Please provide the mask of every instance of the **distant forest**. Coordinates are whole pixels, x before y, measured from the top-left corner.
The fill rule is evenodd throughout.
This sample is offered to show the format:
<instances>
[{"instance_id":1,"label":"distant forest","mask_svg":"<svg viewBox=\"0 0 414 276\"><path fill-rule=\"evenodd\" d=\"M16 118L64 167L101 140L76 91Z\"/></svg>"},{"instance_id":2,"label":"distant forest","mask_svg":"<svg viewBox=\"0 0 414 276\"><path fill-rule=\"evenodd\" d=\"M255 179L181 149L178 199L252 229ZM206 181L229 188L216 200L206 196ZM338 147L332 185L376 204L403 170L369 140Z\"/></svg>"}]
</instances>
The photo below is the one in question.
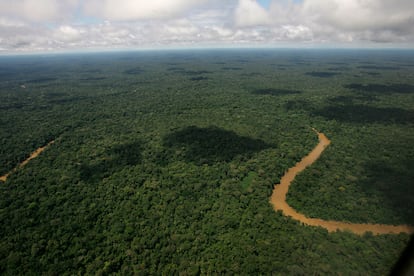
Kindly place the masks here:
<instances>
[{"instance_id":1,"label":"distant forest","mask_svg":"<svg viewBox=\"0 0 414 276\"><path fill-rule=\"evenodd\" d=\"M328 233L325 229L306 226L272 209L269 199L274 186L288 168L293 166L319 142L312 127L326 134L332 142L315 164L297 176L288 193L287 202L299 212L311 217L343 221L391 224L414 224L414 52L406 50L196 50L12 56L0 56L0 176L12 172L0 185L0 275L132 274L201 275L209 274L284 275L343 274L384 275L390 272L410 238L407 234L374 235L370 233L360 236L347 232ZM23 167L17 166L33 152L51 141L55 142Z\"/></svg>"}]
</instances>

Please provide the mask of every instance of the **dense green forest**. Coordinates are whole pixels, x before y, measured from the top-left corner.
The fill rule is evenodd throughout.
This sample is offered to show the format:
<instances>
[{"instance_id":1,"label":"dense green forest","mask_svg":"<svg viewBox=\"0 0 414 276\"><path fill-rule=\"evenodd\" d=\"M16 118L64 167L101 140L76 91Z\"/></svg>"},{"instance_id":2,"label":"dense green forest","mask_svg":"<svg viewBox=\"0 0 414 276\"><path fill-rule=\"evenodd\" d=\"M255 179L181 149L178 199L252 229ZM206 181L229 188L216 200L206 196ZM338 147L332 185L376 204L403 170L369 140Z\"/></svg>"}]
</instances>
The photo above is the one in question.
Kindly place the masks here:
<instances>
[{"instance_id":1,"label":"dense green forest","mask_svg":"<svg viewBox=\"0 0 414 276\"><path fill-rule=\"evenodd\" d=\"M212 274L306 274L381 275L389 273L410 238L407 234L375 236L369 233L360 236L347 232L328 233L325 229L305 226L273 210L268 201L273 188L285 171L309 152L318 142L312 127L326 134L332 142L316 163L299 175L291 186L287 200L292 207L310 217L348 221L393 224L414 224L414 52L389 50L179 50L164 51L13 56L0 56L0 176L8 173L35 150L53 140L53 144L24 167L19 168L0 184L0 273L5 275L48 274L181 274L185 275Z\"/></svg>"}]
</instances>

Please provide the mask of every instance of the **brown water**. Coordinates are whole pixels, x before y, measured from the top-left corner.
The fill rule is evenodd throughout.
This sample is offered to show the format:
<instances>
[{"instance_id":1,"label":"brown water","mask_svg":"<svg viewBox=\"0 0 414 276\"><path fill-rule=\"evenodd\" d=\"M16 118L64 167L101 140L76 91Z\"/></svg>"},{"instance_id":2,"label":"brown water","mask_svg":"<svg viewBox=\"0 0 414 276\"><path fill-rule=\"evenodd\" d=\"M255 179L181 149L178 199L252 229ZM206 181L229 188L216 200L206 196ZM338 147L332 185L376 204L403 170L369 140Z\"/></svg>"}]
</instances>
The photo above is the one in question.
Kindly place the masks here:
<instances>
[{"instance_id":1,"label":"brown water","mask_svg":"<svg viewBox=\"0 0 414 276\"><path fill-rule=\"evenodd\" d=\"M318 219L316 218L309 218L293 209L286 201L286 195L290 185L296 176L296 175L315 162L319 158L321 154L330 143L330 140L325 135L314 130L318 134L319 142L313 150L293 167L288 170L281 179L280 183L275 185L270 201L275 211L280 210L285 216L289 216L294 219L301 222L306 225L311 226L319 226L324 228L331 232L348 230L356 234L361 235L367 232L371 232L374 234L387 234L391 233L395 234L402 233L406 233L410 234L414 233L414 227L409 225L389 225L379 224L357 223L350 223L338 221Z\"/></svg>"},{"instance_id":2,"label":"brown water","mask_svg":"<svg viewBox=\"0 0 414 276\"><path fill-rule=\"evenodd\" d=\"M52 140L46 145L37 149L33 152L32 152L30 156L22 162L11 171L2 176L0 176L0 181L1 181L5 182L9 176L19 168L23 167L24 166L31 160L35 158L40 154L49 146L54 143L54 140Z\"/></svg>"}]
</instances>

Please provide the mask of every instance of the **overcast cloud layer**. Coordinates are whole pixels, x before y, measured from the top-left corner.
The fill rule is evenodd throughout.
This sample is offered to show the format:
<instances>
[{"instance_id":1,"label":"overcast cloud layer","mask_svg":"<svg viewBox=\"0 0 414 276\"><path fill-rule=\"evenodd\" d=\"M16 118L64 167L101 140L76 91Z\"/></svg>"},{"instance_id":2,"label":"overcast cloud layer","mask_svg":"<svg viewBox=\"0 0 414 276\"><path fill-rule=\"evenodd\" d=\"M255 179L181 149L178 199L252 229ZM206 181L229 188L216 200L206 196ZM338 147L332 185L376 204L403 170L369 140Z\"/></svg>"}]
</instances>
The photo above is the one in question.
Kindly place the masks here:
<instances>
[{"instance_id":1,"label":"overcast cloud layer","mask_svg":"<svg viewBox=\"0 0 414 276\"><path fill-rule=\"evenodd\" d=\"M408 0L260 0L209 0L27 0L0 0L0 52L20 52L95 49L189 47L255 47L259 46L274 47L312 47L327 46L356 47L366 46L373 47L414 47L414 1Z\"/></svg>"}]
</instances>

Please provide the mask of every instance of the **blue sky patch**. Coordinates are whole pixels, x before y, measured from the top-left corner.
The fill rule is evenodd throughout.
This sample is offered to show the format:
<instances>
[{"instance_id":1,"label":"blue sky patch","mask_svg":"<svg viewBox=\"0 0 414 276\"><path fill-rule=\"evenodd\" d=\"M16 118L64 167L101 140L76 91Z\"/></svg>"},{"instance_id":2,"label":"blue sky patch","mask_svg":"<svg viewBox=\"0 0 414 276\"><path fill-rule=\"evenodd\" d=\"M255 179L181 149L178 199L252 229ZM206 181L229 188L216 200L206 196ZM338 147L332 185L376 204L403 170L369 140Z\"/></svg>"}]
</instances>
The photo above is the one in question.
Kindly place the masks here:
<instances>
[{"instance_id":1,"label":"blue sky patch","mask_svg":"<svg viewBox=\"0 0 414 276\"><path fill-rule=\"evenodd\" d=\"M258 0L258 3L263 7L267 9L269 8L271 0Z\"/></svg>"}]
</instances>

